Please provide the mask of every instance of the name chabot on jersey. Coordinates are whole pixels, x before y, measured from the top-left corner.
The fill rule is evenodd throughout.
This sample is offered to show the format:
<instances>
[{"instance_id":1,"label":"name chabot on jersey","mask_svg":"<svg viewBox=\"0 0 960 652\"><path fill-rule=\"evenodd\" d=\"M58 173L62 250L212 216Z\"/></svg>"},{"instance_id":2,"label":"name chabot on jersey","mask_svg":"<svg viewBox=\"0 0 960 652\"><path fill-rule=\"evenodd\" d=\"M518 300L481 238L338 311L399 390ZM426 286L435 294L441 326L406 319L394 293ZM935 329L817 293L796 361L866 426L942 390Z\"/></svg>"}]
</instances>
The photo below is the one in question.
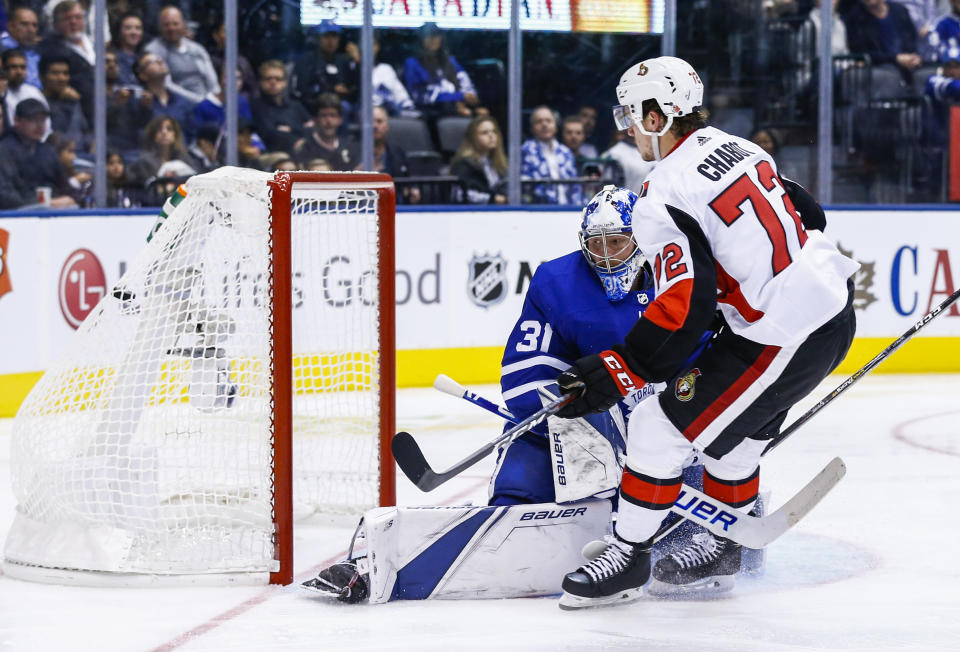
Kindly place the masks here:
<instances>
[{"instance_id":1,"label":"name chabot on jersey","mask_svg":"<svg viewBox=\"0 0 960 652\"><path fill-rule=\"evenodd\" d=\"M703 176L713 181L719 181L723 175L730 171L734 166L738 162L755 155L755 152L748 151L735 142L730 141L714 149L713 153L705 157L696 169Z\"/></svg>"}]
</instances>

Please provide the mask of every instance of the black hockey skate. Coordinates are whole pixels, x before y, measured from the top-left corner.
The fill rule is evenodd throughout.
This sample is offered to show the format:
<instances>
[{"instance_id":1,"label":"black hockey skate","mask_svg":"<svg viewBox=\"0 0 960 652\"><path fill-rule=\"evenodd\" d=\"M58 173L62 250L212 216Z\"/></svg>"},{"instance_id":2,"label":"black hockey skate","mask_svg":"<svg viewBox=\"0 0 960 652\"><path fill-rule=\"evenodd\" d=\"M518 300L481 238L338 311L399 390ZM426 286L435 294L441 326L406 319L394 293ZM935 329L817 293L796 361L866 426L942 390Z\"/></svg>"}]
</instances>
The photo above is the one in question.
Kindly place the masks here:
<instances>
[{"instance_id":1,"label":"black hockey skate","mask_svg":"<svg viewBox=\"0 0 960 652\"><path fill-rule=\"evenodd\" d=\"M659 560L653 568L653 579L647 589L651 595L709 594L730 591L734 584L734 575L741 569L741 545L731 540L715 536L709 532L702 532L694 535L687 545Z\"/></svg>"},{"instance_id":2,"label":"black hockey skate","mask_svg":"<svg viewBox=\"0 0 960 652\"><path fill-rule=\"evenodd\" d=\"M569 610L626 603L642 598L642 587L650 577L650 558L651 542L633 544L613 535L606 538L607 546L600 555L575 571L567 574L562 583L564 593L559 602L560 608Z\"/></svg>"},{"instance_id":3,"label":"black hockey skate","mask_svg":"<svg viewBox=\"0 0 960 652\"><path fill-rule=\"evenodd\" d=\"M338 562L320 571L317 577L302 583L304 589L335 597L340 601L348 603L359 603L368 597L367 575L363 570L358 562L366 561L361 559Z\"/></svg>"}]
</instances>

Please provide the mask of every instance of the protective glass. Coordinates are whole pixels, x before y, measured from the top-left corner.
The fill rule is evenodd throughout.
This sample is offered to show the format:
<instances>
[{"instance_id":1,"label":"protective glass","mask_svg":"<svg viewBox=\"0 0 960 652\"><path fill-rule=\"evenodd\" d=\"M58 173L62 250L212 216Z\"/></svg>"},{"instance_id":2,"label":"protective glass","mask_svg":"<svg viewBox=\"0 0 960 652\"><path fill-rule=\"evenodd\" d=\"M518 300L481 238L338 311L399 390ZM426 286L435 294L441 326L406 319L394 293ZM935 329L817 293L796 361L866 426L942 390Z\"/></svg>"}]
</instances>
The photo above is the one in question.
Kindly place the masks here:
<instances>
[{"instance_id":1,"label":"protective glass","mask_svg":"<svg viewBox=\"0 0 960 652\"><path fill-rule=\"evenodd\" d=\"M613 117L618 130L624 131L634 124L631 116L629 107L625 105L616 105L612 107Z\"/></svg>"}]
</instances>

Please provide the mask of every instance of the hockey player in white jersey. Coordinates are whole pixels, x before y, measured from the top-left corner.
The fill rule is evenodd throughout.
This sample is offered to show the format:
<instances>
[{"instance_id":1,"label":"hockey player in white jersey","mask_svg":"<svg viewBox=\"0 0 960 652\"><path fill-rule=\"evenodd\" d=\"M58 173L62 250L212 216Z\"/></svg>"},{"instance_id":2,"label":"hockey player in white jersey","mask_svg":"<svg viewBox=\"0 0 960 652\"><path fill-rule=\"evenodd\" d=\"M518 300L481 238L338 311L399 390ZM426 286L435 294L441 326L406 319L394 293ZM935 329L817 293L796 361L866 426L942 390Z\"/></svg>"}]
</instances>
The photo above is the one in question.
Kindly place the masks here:
<instances>
[{"instance_id":1,"label":"hockey player in white jersey","mask_svg":"<svg viewBox=\"0 0 960 652\"><path fill-rule=\"evenodd\" d=\"M614 116L620 129L627 129L644 159L658 162L641 188L632 218L635 241L652 265L657 297L623 340L598 354L582 357L557 379L562 390L580 395L559 414L571 418L608 409L636 386L673 379L662 394L637 406L628 425L627 458L621 483L618 521L602 555L564 577L561 607L580 608L639 599L651 573L650 540L681 490L681 468L692 447L704 454L704 493L746 512L757 498L760 456L776 438L789 408L812 390L845 357L855 331L850 278L859 265L843 255L818 231L805 226L772 159L750 142L706 125L701 78L687 62L673 57L659 57L631 66L619 80ZM696 589L729 589L741 558L740 545L703 531L689 546L658 561L652 570L651 593L673 593ZM677 377L674 370L690 353L719 308L726 323L707 351Z\"/></svg>"}]
</instances>

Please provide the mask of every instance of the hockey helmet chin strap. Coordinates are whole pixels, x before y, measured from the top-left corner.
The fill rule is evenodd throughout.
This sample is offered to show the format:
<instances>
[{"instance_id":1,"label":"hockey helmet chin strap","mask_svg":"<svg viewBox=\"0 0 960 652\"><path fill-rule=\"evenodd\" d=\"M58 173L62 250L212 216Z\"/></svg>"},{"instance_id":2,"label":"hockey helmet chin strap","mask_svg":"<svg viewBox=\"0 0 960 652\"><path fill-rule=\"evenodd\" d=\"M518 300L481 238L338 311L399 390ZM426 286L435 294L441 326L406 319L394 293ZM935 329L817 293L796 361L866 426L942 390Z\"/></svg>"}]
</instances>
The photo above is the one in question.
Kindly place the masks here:
<instances>
[{"instance_id":1,"label":"hockey helmet chin strap","mask_svg":"<svg viewBox=\"0 0 960 652\"><path fill-rule=\"evenodd\" d=\"M636 127L643 134L651 137L652 148L655 160L659 162L662 158L660 147L659 139L668 132L673 123L673 115L665 115L666 122L661 130L657 132L647 130L643 125L641 120L636 119L637 117L628 105L618 105L613 107L614 120L618 129L625 130L632 126Z\"/></svg>"},{"instance_id":2,"label":"hockey helmet chin strap","mask_svg":"<svg viewBox=\"0 0 960 652\"><path fill-rule=\"evenodd\" d=\"M658 132L649 131L643 127L642 122L638 122L634 119L634 125L639 129L642 134L651 136L651 143L655 161L660 162L662 159L662 155L660 149L660 137L666 134L672 125L673 121L673 116L666 116L666 122L663 128Z\"/></svg>"}]
</instances>

